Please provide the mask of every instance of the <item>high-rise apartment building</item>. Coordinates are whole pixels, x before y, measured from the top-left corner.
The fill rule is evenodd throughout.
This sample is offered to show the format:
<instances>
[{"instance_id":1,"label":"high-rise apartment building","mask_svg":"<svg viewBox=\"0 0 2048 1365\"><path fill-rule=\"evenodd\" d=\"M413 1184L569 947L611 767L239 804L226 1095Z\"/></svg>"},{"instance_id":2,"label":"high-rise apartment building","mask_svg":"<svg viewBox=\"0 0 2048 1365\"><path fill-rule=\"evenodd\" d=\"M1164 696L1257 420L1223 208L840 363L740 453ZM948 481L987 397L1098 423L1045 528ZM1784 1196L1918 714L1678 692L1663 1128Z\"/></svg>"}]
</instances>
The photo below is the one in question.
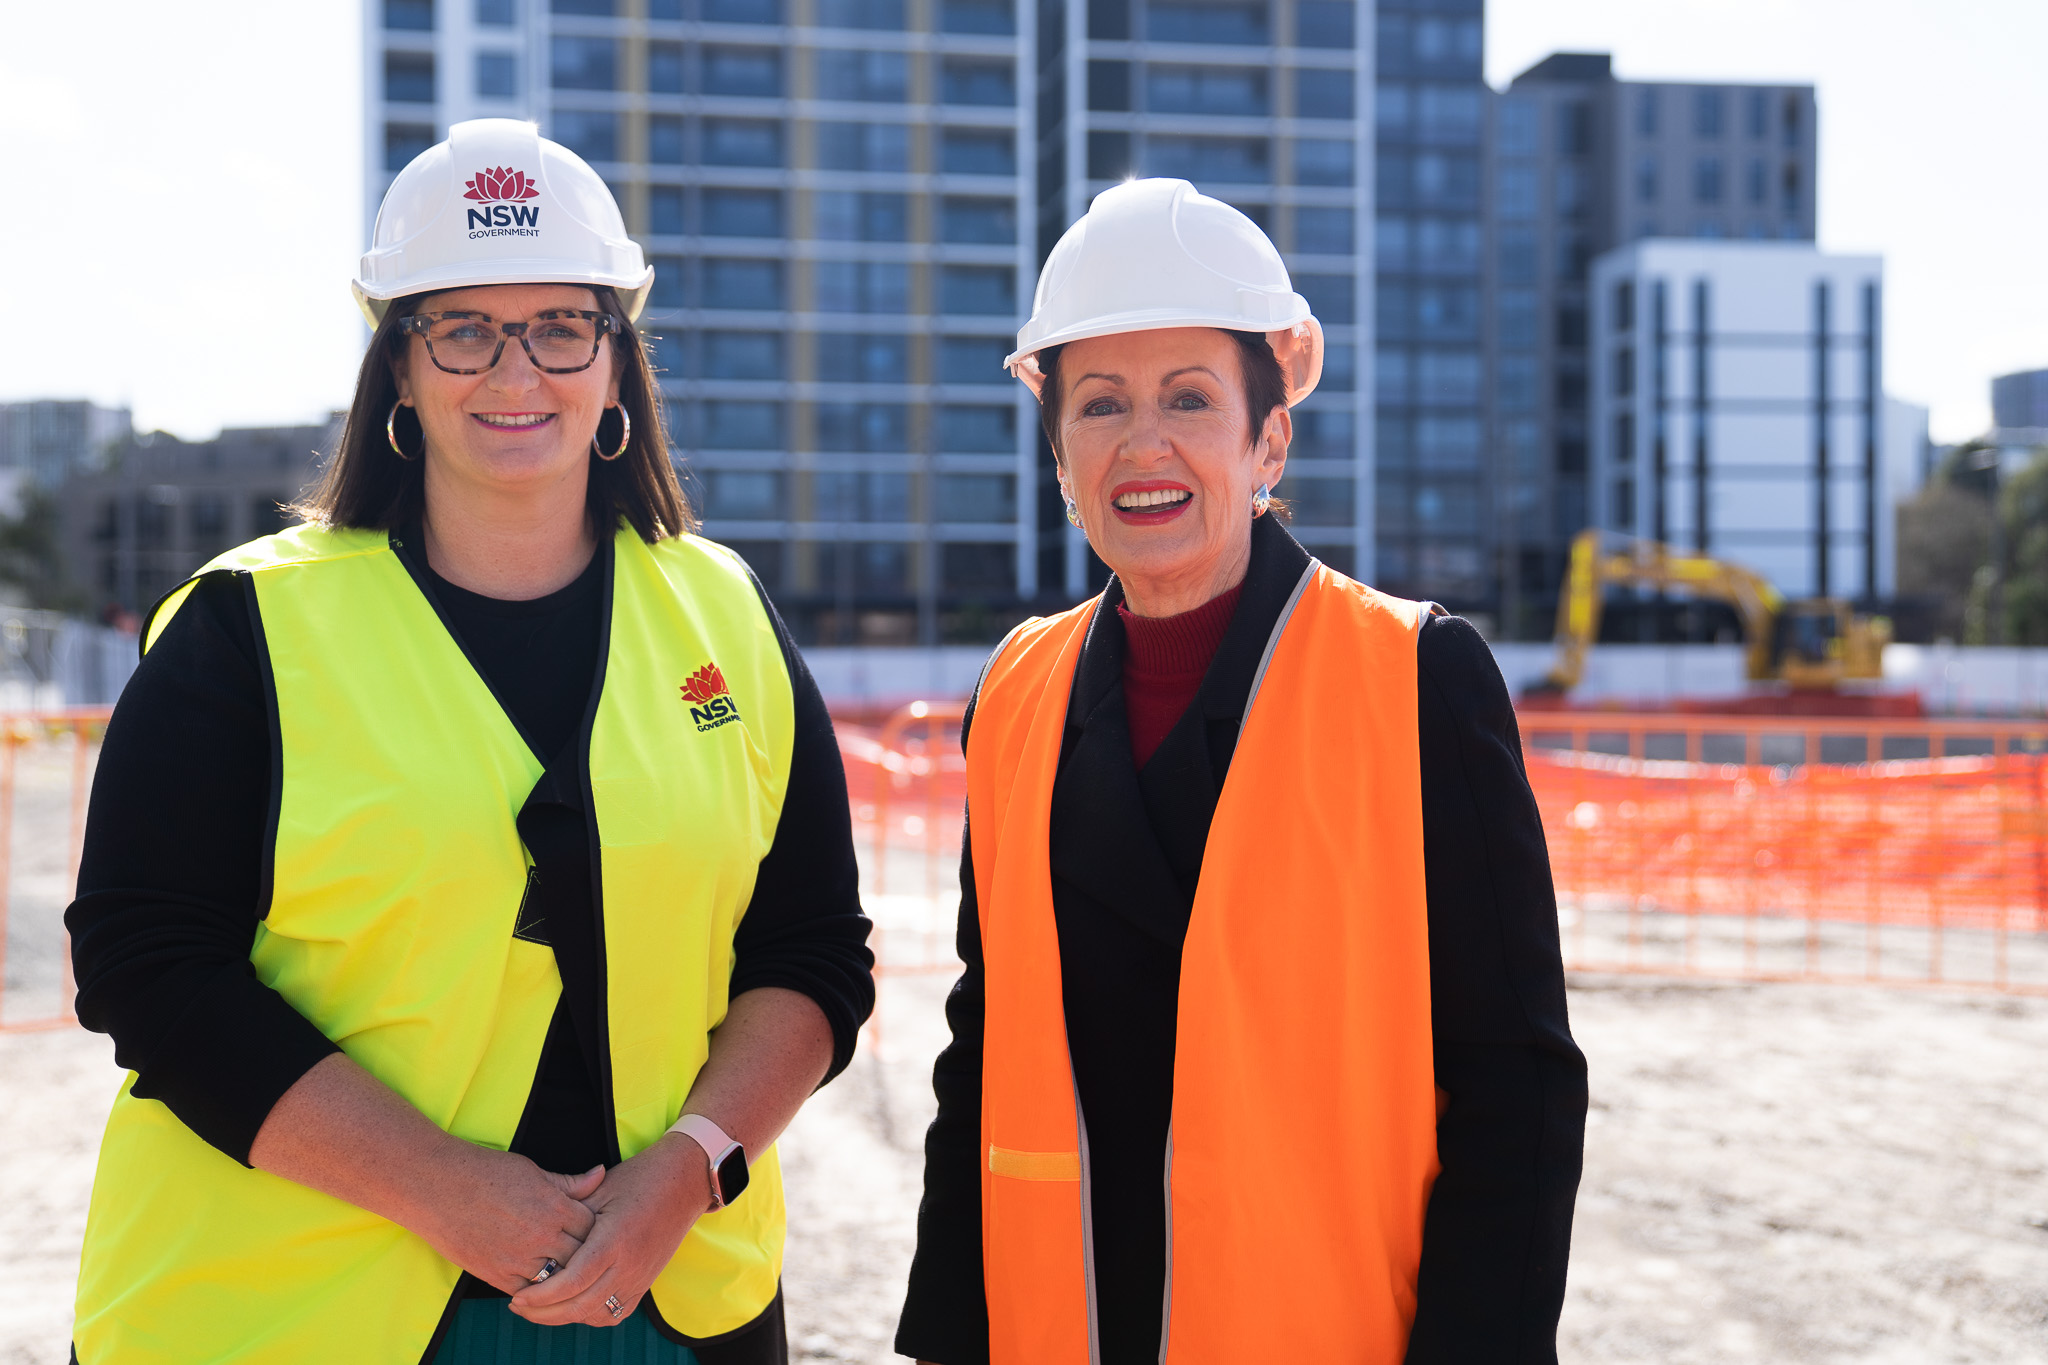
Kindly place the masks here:
<instances>
[{"instance_id":1,"label":"high-rise apartment building","mask_svg":"<svg viewBox=\"0 0 2048 1365\"><path fill-rule=\"evenodd\" d=\"M1810 242L1815 238L1816 106L1812 87L1639 83L1616 81L1608 55L1559 53L1519 75L1495 103L1490 162L1492 249L1491 414L1504 631L1511 635L1542 634L1549 626L1569 538L1599 516L1598 489L1592 480L1591 269L1601 254L1644 238Z\"/></svg>"},{"instance_id":2,"label":"high-rise apartment building","mask_svg":"<svg viewBox=\"0 0 2048 1365\"><path fill-rule=\"evenodd\" d=\"M0 481L10 485L5 498L12 500L25 487L51 491L72 474L101 466L111 445L132 434L130 410L104 408L87 401L42 399L0 404Z\"/></svg>"},{"instance_id":3,"label":"high-rise apartment building","mask_svg":"<svg viewBox=\"0 0 2048 1365\"><path fill-rule=\"evenodd\" d=\"M1376 467L1377 554L1367 573L1388 591L1441 601L1455 610L1494 612L1493 516L1484 424L1484 147L1489 91L1483 80L1483 0L1379 0L1375 29L1374 148L1373 460Z\"/></svg>"},{"instance_id":4,"label":"high-rise apartment building","mask_svg":"<svg viewBox=\"0 0 2048 1365\"><path fill-rule=\"evenodd\" d=\"M1370 428L1371 396L1358 385L1358 355L1369 346L1372 281L1358 267L1370 235L1372 146L1360 133L1372 93L1368 6L1349 0L1037 0L1034 30L1035 116L1031 125L1036 265L1099 191L1132 175L1179 177L1241 209L1271 235L1325 329L1329 349L1320 389L1294 413L1295 439L1280 494L1293 503L1293 533L1321 558L1346 572L1372 573L1371 469L1365 435ZM1080 535L1065 525L1047 453L1038 463L1034 496L1040 584L1077 598L1099 581Z\"/></svg>"},{"instance_id":5,"label":"high-rise apartment building","mask_svg":"<svg viewBox=\"0 0 2048 1365\"><path fill-rule=\"evenodd\" d=\"M650 337L671 406L675 440L708 534L743 551L804 641L889 643L985 637L1041 589L1031 495L1038 454L1031 398L1000 369L1034 281L1032 168L1026 127L1033 41L1017 22L1030 0L375 0L367 8L371 211L394 173L460 119L492 115L531 118L606 178L658 274L642 327Z\"/></svg>"}]
</instances>

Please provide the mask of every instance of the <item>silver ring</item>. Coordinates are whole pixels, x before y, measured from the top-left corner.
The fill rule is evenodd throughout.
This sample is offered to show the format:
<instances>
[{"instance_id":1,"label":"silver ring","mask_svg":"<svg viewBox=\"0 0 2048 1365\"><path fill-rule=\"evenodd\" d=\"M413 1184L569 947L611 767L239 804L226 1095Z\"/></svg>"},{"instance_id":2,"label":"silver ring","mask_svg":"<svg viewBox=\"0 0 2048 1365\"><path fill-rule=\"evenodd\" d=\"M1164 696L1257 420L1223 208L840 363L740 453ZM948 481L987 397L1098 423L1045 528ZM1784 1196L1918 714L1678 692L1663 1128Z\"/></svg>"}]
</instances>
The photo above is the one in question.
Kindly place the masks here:
<instances>
[{"instance_id":1,"label":"silver ring","mask_svg":"<svg viewBox=\"0 0 2048 1365\"><path fill-rule=\"evenodd\" d=\"M615 1294L606 1298L604 1304L613 1319L618 1319L624 1311L623 1306Z\"/></svg>"},{"instance_id":2,"label":"silver ring","mask_svg":"<svg viewBox=\"0 0 2048 1365\"><path fill-rule=\"evenodd\" d=\"M547 1257L539 1272L529 1278L531 1283L538 1284L544 1281L561 1268L559 1263L553 1257Z\"/></svg>"}]
</instances>

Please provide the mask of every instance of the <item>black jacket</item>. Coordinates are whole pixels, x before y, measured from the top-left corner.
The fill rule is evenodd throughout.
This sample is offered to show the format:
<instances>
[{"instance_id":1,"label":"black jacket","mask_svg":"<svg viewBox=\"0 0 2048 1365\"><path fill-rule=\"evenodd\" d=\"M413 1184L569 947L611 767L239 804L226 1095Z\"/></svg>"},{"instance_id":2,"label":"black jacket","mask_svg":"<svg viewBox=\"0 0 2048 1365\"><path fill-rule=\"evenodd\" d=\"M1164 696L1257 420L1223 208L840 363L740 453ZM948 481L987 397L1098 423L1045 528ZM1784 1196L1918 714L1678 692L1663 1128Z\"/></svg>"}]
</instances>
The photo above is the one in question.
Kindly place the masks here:
<instances>
[{"instance_id":1,"label":"black jacket","mask_svg":"<svg viewBox=\"0 0 2048 1365\"><path fill-rule=\"evenodd\" d=\"M1465 621L1440 616L1425 623L1418 645L1419 716L1436 1079L1451 1099L1437 1126L1442 1171L1429 1202L1410 1362L1553 1362L1586 1110L1585 1061L1569 1036L1553 894L1539 817L1524 774L1512 705L1486 645ZM1158 1358L1165 1257L1164 1147L1170 1112L1180 953L1207 835L1253 677L1270 632L1309 557L1271 516L1257 520L1243 596L1195 700L1141 772L1132 761L1121 686L1124 641L1114 581L1090 627L1074 679L1051 815L1050 859L1070 1050L1090 1141L1098 1321L1103 1365L1152 1365ZM975 1365L989 1354L980 1236L980 1121L984 978L970 856L964 848L958 946L966 969L946 1005L954 1039L934 1067L939 1112L927 1136L926 1190L897 1351L944 1365Z\"/></svg>"}]
</instances>

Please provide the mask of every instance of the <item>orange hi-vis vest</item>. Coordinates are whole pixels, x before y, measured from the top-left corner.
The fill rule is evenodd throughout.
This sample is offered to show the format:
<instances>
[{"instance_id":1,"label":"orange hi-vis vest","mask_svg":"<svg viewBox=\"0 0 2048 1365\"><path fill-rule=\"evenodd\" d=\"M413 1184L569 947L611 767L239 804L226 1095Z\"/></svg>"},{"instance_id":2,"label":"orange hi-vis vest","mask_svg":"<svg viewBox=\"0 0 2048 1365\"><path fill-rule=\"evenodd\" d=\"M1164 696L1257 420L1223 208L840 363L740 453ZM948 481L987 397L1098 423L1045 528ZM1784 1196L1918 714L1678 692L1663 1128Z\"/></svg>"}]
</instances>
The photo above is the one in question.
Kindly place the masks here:
<instances>
[{"instance_id":1,"label":"orange hi-vis vest","mask_svg":"<svg viewBox=\"0 0 2048 1365\"><path fill-rule=\"evenodd\" d=\"M1167 1147L1168 1259L1161 1356L1164 1365L1239 1365L1254 1360L1400 1365L1413 1321L1426 1206L1438 1168L1417 710L1416 641L1424 607L1381 594L1312 562L1268 642L1210 830L1182 955L1171 1120ZM986 975L982 1137L983 1247L992 1365L1090 1365L1097 1360L1088 1149L1068 1052L1049 862L1050 805L1073 677L1097 599L1058 616L1026 622L1000 648L980 686L967 749L969 819Z\"/></svg>"}]
</instances>

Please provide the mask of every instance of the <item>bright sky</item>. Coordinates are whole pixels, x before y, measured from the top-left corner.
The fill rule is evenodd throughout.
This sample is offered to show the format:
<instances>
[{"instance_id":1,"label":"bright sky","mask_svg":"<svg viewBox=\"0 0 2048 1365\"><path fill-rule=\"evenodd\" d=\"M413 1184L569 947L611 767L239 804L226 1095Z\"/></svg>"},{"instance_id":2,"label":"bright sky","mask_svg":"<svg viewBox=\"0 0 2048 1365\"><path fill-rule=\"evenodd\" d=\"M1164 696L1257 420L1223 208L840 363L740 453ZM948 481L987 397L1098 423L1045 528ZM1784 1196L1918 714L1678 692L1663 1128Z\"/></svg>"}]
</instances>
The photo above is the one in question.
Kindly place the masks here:
<instances>
[{"instance_id":1,"label":"bright sky","mask_svg":"<svg viewBox=\"0 0 2048 1365\"><path fill-rule=\"evenodd\" d=\"M138 425L203 438L222 426L311 421L346 401L364 334L346 288L362 235L358 5L260 0L103 0L88 4L7 5L0 21L0 136L11 166L7 213L0 217L0 303L16 321L0 340L0 399L64 395L133 405ZM1899 396L1932 405L1937 439L1962 439L1987 425L1990 376L2048 363L2048 272L2041 269L2048 184L2039 167L2048 93L2037 66L2048 45L2048 5L2039 0L1489 0L1489 77L1499 84L1552 50L1612 51L1623 78L1812 81L1821 101L1821 239L1829 249L1881 252L1888 259L1888 386Z\"/></svg>"}]
</instances>

